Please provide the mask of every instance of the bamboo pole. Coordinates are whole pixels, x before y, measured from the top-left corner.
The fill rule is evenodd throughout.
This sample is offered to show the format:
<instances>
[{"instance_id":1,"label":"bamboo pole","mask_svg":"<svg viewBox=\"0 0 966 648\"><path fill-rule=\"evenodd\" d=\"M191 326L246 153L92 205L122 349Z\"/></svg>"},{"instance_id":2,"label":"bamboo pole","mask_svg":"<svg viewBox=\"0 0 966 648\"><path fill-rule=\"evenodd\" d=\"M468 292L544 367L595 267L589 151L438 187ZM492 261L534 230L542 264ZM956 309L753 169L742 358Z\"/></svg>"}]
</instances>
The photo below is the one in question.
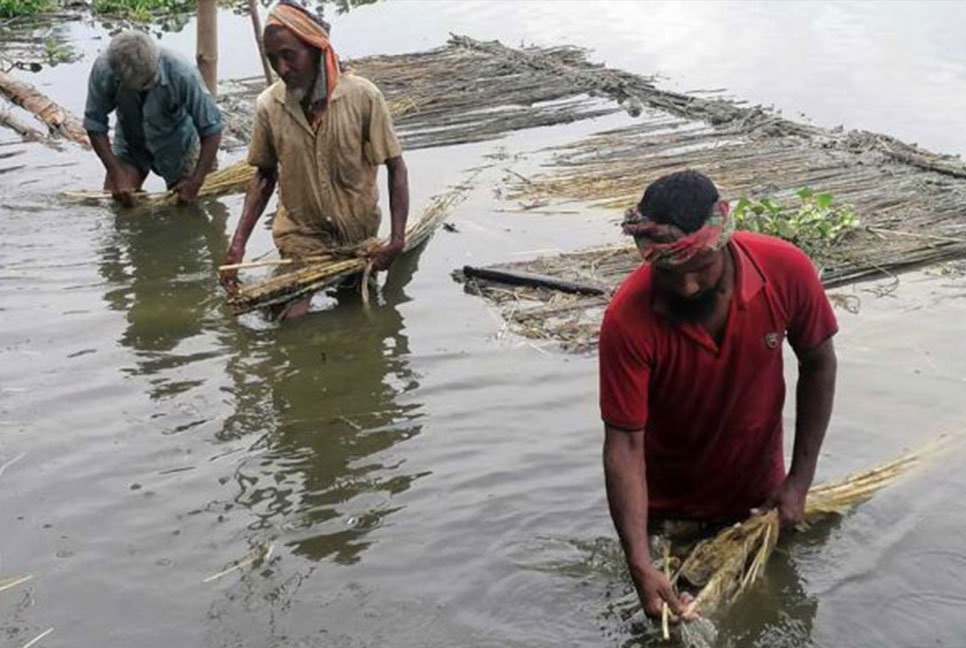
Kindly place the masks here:
<instances>
[{"instance_id":1,"label":"bamboo pole","mask_svg":"<svg viewBox=\"0 0 966 648\"><path fill-rule=\"evenodd\" d=\"M264 45L262 28L260 18L258 11L258 4L257 0L249 0L249 7L253 29L266 81L267 86L271 85L273 81L272 71L265 52Z\"/></svg>"},{"instance_id":2,"label":"bamboo pole","mask_svg":"<svg viewBox=\"0 0 966 648\"><path fill-rule=\"evenodd\" d=\"M217 72L218 50L217 25L217 0L197 0L197 65L208 89L213 97L217 97Z\"/></svg>"},{"instance_id":3,"label":"bamboo pole","mask_svg":"<svg viewBox=\"0 0 966 648\"><path fill-rule=\"evenodd\" d=\"M34 114L36 118L45 124L51 132L56 133L86 148L90 148L90 143L82 123L79 119L28 83L19 80L0 70L0 95L5 97L11 102Z\"/></svg>"},{"instance_id":4,"label":"bamboo pole","mask_svg":"<svg viewBox=\"0 0 966 648\"><path fill-rule=\"evenodd\" d=\"M4 106L0 108L0 124L9 128L18 134L23 140L41 142L53 146L48 137L28 124L22 121L7 108Z\"/></svg>"}]
</instances>

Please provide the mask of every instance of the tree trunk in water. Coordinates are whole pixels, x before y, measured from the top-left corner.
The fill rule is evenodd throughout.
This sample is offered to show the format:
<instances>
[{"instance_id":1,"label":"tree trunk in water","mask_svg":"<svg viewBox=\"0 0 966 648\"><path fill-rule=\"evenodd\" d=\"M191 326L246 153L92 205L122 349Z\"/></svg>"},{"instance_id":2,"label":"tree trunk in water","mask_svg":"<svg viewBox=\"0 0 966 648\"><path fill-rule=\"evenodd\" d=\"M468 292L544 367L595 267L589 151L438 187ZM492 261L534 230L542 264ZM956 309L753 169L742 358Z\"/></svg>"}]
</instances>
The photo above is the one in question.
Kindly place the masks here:
<instances>
[{"instance_id":1,"label":"tree trunk in water","mask_svg":"<svg viewBox=\"0 0 966 648\"><path fill-rule=\"evenodd\" d=\"M262 27L258 11L258 5L257 0L249 0L249 6L252 24L259 53L267 85L271 85L273 82L272 70L266 56L264 47Z\"/></svg>"},{"instance_id":2,"label":"tree trunk in water","mask_svg":"<svg viewBox=\"0 0 966 648\"><path fill-rule=\"evenodd\" d=\"M218 50L217 27L217 0L198 0L197 5L197 65L203 79L213 97L217 97L217 72Z\"/></svg>"},{"instance_id":3,"label":"tree trunk in water","mask_svg":"<svg viewBox=\"0 0 966 648\"><path fill-rule=\"evenodd\" d=\"M64 108L53 101L28 83L18 80L6 73L0 71L0 93L10 101L35 115L37 119L44 123L50 131L75 142L86 148L90 148L90 143L82 123L79 119Z\"/></svg>"},{"instance_id":4,"label":"tree trunk in water","mask_svg":"<svg viewBox=\"0 0 966 648\"><path fill-rule=\"evenodd\" d=\"M0 107L0 124L9 128L18 134L24 141L30 141L41 142L53 146L51 140L44 134L22 121L5 107Z\"/></svg>"}]
</instances>

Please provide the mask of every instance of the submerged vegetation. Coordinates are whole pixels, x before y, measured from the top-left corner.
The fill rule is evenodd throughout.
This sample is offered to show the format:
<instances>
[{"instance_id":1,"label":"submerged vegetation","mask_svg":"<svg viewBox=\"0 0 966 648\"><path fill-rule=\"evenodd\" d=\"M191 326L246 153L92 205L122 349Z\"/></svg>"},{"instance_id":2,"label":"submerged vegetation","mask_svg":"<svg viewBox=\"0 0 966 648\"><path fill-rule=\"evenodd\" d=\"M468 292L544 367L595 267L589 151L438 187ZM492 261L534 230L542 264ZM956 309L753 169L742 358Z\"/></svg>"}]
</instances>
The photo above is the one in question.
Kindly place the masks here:
<instances>
[{"instance_id":1,"label":"submerged vegetation","mask_svg":"<svg viewBox=\"0 0 966 648\"><path fill-rule=\"evenodd\" d=\"M853 208L848 205L836 204L832 192L817 193L809 187L804 187L795 192L801 203L795 208L788 208L774 198L764 197L759 199L739 198L733 212L736 228L776 236L791 242L813 257L825 257L844 236L858 227L859 221Z\"/></svg>"}]
</instances>

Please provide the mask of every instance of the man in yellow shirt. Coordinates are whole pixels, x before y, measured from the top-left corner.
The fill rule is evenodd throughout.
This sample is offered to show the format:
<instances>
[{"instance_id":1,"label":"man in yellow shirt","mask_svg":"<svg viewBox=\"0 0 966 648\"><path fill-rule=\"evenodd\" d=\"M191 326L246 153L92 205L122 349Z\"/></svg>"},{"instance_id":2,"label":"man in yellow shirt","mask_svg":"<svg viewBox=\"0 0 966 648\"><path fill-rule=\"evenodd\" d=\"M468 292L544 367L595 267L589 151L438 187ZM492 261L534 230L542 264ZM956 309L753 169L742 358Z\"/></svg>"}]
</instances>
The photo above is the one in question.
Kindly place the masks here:
<instances>
[{"instance_id":1,"label":"man in yellow shirt","mask_svg":"<svg viewBox=\"0 0 966 648\"><path fill-rule=\"evenodd\" d=\"M257 171L247 190L242 215L228 252L226 265L241 262L248 238L278 183L281 203L272 228L274 241L282 257L297 258L321 254L332 248L355 244L376 235L381 219L376 182L379 165L387 166L391 219L391 240L373 253L373 268L379 270L387 269L404 248L409 197L407 171L384 98L376 86L360 76L341 73L336 55L329 42L326 24L292 0L281 0L270 13L263 37L268 60L281 79L258 96L248 161ZM306 298L286 307L283 317L302 315L309 306ZM226 289L235 289L234 275L223 276Z\"/></svg>"}]
</instances>

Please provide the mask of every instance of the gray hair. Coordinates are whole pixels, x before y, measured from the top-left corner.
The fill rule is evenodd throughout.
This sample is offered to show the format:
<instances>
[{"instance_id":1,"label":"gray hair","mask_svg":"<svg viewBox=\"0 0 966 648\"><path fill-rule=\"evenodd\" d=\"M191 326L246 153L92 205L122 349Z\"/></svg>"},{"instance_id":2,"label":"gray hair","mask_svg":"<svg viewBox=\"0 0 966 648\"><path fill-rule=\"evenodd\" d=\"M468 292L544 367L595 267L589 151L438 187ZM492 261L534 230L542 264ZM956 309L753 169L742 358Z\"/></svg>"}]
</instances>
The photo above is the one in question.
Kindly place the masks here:
<instances>
[{"instance_id":1,"label":"gray hair","mask_svg":"<svg viewBox=\"0 0 966 648\"><path fill-rule=\"evenodd\" d=\"M160 50L155 40L149 35L139 31L129 30L116 35L111 41L107 50L107 60L110 67L117 76L122 86L130 89L143 90L154 82L157 76Z\"/></svg>"}]
</instances>

